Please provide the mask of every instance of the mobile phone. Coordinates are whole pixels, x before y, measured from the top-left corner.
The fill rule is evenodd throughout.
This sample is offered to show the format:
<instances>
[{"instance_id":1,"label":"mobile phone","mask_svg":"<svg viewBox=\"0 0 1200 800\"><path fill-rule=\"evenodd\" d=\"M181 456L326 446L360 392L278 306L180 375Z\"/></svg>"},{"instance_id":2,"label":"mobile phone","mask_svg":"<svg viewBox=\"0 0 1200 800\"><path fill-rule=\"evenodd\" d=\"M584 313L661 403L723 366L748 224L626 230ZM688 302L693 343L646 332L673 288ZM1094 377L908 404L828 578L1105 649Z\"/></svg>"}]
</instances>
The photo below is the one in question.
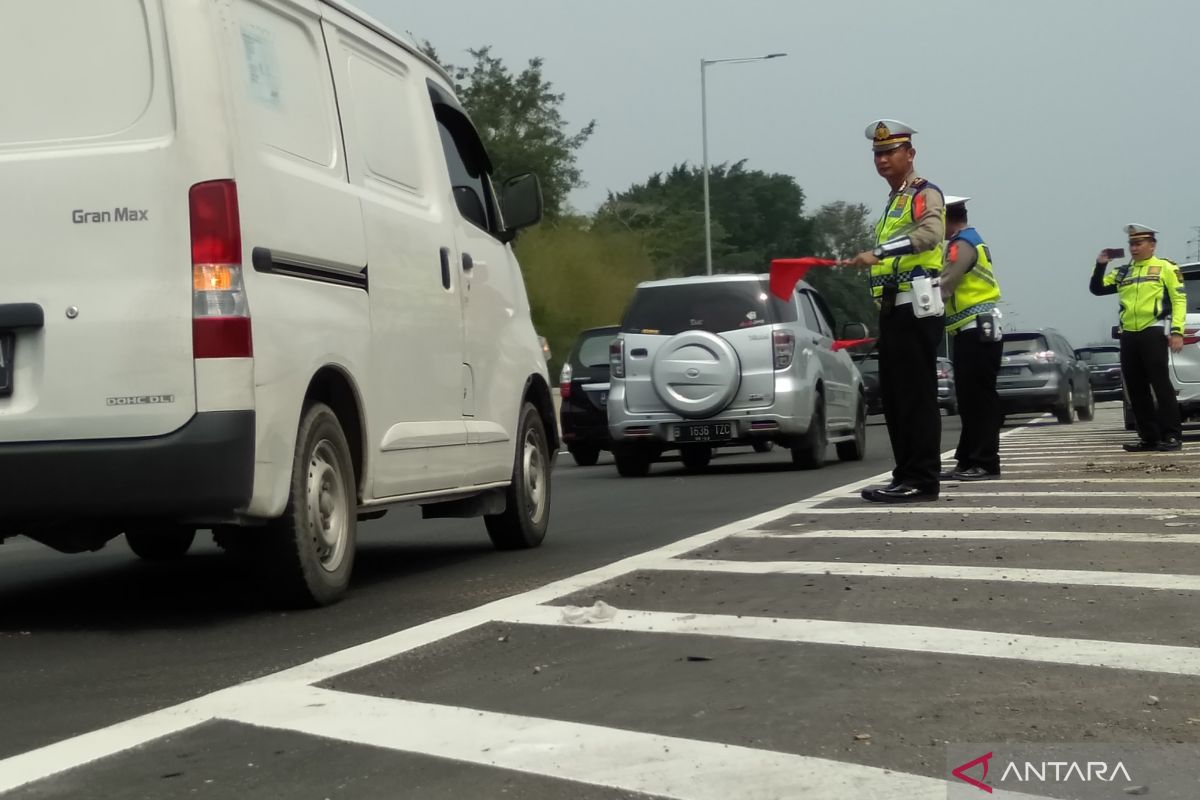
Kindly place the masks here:
<instances>
[{"instance_id":1,"label":"mobile phone","mask_svg":"<svg viewBox=\"0 0 1200 800\"><path fill-rule=\"evenodd\" d=\"M1126 257L1124 248L1106 248L1104 252L1109 259L1117 259Z\"/></svg>"}]
</instances>

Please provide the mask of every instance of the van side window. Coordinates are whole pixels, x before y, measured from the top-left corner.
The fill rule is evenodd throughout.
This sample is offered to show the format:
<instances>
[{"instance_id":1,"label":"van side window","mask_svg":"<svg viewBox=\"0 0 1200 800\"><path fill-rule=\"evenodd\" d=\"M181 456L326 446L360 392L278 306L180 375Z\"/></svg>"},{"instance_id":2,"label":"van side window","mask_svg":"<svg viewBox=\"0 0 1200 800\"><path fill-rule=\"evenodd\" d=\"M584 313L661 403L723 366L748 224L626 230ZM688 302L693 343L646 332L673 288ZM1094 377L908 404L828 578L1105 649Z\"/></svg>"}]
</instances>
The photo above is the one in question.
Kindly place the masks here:
<instances>
[{"instance_id":1,"label":"van side window","mask_svg":"<svg viewBox=\"0 0 1200 800\"><path fill-rule=\"evenodd\" d=\"M478 136L465 117L456 110L444 105L435 104L435 111L456 205L464 218L485 231L495 233L499 227L495 207L492 201L492 189L487 170L487 159Z\"/></svg>"}]
</instances>

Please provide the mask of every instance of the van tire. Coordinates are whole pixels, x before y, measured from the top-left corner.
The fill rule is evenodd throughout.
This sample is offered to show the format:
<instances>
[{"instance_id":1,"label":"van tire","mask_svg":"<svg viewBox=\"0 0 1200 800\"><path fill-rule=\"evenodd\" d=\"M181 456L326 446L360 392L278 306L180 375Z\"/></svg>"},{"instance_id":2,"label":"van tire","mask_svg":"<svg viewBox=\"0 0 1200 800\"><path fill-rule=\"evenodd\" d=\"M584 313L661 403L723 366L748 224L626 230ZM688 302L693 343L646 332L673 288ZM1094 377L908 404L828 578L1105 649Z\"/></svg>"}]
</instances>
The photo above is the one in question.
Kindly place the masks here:
<instances>
[{"instance_id":1,"label":"van tire","mask_svg":"<svg viewBox=\"0 0 1200 800\"><path fill-rule=\"evenodd\" d=\"M822 468L827 448L828 438L825 420L825 405L823 395L817 394L813 412L808 431L804 435L799 443L791 448L792 460L794 465L799 468L808 470Z\"/></svg>"},{"instance_id":2,"label":"van tire","mask_svg":"<svg viewBox=\"0 0 1200 800\"><path fill-rule=\"evenodd\" d=\"M196 533L196 528L185 526L148 526L126 530L125 535L128 546L133 553L144 560L158 561L176 559L185 555L193 543Z\"/></svg>"},{"instance_id":3,"label":"van tire","mask_svg":"<svg viewBox=\"0 0 1200 800\"><path fill-rule=\"evenodd\" d=\"M856 412L856 417L854 429L854 440L836 443L836 449L839 460L844 461L861 461L865 457L867 433L866 419L867 415L866 403L864 398L860 396Z\"/></svg>"},{"instance_id":4,"label":"van tire","mask_svg":"<svg viewBox=\"0 0 1200 800\"><path fill-rule=\"evenodd\" d=\"M356 552L357 486L350 449L341 425L335 413L324 403L310 403L302 414L294 456L288 503L282 516L268 525L262 544L261 556L270 580L270 587L280 600L290 605L313 607L329 605L343 596L349 584Z\"/></svg>"},{"instance_id":5,"label":"van tire","mask_svg":"<svg viewBox=\"0 0 1200 800\"><path fill-rule=\"evenodd\" d=\"M539 546L544 540L548 526L550 513L552 459L544 426L536 408L532 403L524 402L520 416L512 480L506 494L506 510L500 514L485 516L485 526L493 545L500 550L528 549Z\"/></svg>"}]
</instances>

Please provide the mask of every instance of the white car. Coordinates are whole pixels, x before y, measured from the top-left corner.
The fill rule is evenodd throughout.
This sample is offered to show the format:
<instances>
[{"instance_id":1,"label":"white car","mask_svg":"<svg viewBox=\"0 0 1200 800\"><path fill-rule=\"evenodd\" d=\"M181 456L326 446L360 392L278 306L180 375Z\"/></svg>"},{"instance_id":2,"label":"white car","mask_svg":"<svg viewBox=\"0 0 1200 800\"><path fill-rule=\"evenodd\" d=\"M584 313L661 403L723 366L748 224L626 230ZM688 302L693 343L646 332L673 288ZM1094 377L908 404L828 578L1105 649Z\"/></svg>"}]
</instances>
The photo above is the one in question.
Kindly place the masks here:
<instances>
[{"instance_id":1,"label":"white car","mask_svg":"<svg viewBox=\"0 0 1200 800\"><path fill-rule=\"evenodd\" d=\"M776 443L791 449L793 463L803 468L820 468L831 442L842 460L861 460L865 454L867 413L862 378L845 350L834 350L834 322L827 305L816 290L803 281L786 302L770 294L766 275L717 275L640 283L625 313L619 334L610 347L610 389L607 412L617 470L623 476L642 477L665 451L679 449L685 468L706 468L716 447ZM864 338L867 331L861 324L849 325L842 338Z\"/></svg>"},{"instance_id":2,"label":"white car","mask_svg":"<svg viewBox=\"0 0 1200 800\"><path fill-rule=\"evenodd\" d=\"M355 557L356 521L399 503L421 503L427 516L484 516L494 544L505 549L539 545L548 524L552 459L558 444L550 382L510 240L542 215L540 188L531 174L492 185L488 154L454 94L452 79L413 44L338 0L60 0L13 5L4 24L22 32L1 48L0 237L5 249L0 269L0 538L23 534L67 553L95 549L122 532L135 552L150 559L182 555L199 529L213 529L223 547L255 553L281 593L305 605L333 602L346 589Z\"/></svg>"},{"instance_id":3,"label":"white car","mask_svg":"<svg viewBox=\"0 0 1200 800\"><path fill-rule=\"evenodd\" d=\"M1172 376L1178 390L1181 417L1186 420L1200 417L1200 261L1181 265L1186 294L1187 310L1185 321L1184 349L1179 353L1171 354Z\"/></svg>"}]
</instances>

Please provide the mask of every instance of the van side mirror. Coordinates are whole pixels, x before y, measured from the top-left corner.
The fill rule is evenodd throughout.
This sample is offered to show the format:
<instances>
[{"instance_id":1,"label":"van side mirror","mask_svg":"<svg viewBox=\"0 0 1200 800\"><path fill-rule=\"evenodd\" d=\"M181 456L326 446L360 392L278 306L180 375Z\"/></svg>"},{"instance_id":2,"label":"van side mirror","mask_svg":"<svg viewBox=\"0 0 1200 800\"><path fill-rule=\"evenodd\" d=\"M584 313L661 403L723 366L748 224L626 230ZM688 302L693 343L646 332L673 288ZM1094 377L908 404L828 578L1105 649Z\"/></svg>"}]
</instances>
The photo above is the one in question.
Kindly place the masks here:
<instances>
[{"instance_id":1,"label":"van side mirror","mask_svg":"<svg viewBox=\"0 0 1200 800\"><path fill-rule=\"evenodd\" d=\"M857 322L846 323L843 327L841 339L850 340L865 339L869 337L869 331L865 324Z\"/></svg>"},{"instance_id":2,"label":"van side mirror","mask_svg":"<svg viewBox=\"0 0 1200 800\"><path fill-rule=\"evenodd\" d=\"M540 183L536 175L532 173L526 173L506 179L502 184L500 191L500 203L505 229L501 238L506 242L512 241L519 230L536 224L541 221L543 214L543 201Z\"/></svg>"}]
</instances>

